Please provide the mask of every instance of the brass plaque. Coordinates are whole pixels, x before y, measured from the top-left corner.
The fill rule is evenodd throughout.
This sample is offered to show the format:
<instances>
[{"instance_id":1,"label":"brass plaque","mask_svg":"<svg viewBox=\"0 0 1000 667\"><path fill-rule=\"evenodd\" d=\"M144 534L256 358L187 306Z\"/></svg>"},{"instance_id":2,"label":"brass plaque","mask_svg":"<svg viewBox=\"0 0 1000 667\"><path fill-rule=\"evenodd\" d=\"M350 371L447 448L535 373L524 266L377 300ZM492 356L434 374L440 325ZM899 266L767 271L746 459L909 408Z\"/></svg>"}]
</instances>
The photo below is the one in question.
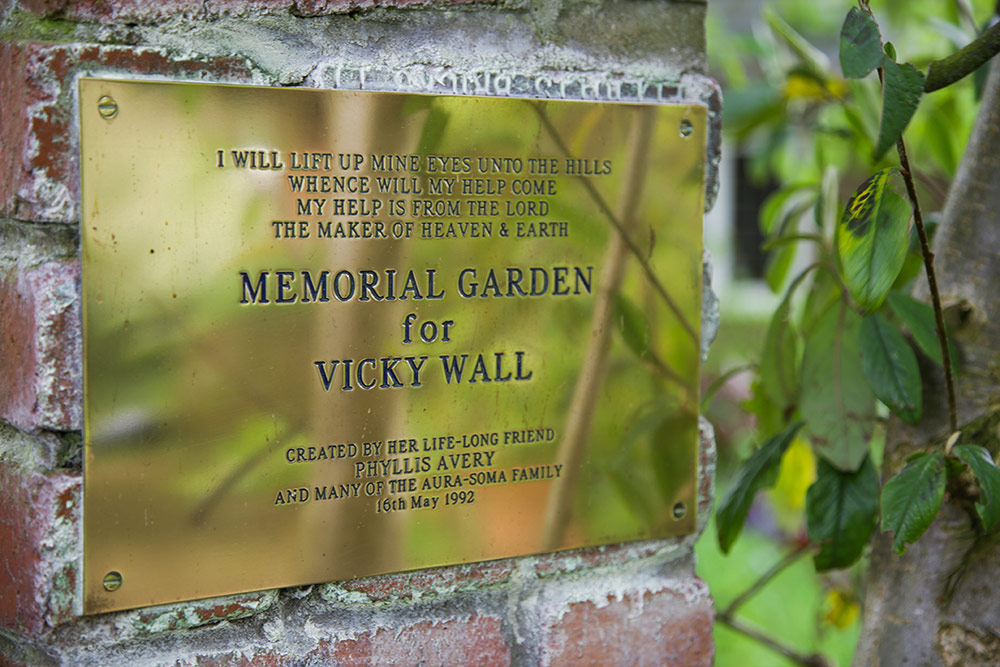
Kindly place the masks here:
<instances>
[{"instance_id":1,"label":"brass plaque","mask_svg":"<svg viewBox=\"0 0 1000 667\"><path fill-rule=\"evenodd\" d=\"M464 97L85 79L80 84L85 410L85 611L91 613L232 593L691 532L695 526L705 107Z\"/></svg>"}]
</instances>

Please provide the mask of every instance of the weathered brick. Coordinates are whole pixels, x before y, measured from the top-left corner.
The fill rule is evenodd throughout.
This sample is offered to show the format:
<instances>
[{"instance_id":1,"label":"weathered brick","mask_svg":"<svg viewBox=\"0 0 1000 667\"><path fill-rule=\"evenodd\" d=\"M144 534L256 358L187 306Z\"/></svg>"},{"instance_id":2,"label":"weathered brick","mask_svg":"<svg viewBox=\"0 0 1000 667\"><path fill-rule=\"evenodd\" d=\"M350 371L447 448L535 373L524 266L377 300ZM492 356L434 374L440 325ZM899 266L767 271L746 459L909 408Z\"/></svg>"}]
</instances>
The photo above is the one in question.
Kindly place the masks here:
<instances>
[{"instance_id":1,"label":"weathered brick","mask_svg":"<svg viewBox=\"0 0 1000 667\"><path fill-rule=\"evenodd\" d=\"M77 555L79 547L78 531L81 505L81 478L79 474L64 472L41 473L31 472L0 460L0 560L0 627L28 635L38 635L47 626L54 626L73 617L77 580L80 575Z\"/></svg>"},{"instance_id":2,"label":"weathered brick","mask_svg":"<svg viewBox=\"0 0 1000 667\"><path fill-rule=\"evenodd\" d=\"M333 664L356 665L510 665L510 653L500 619L492 616L475 615L470 617L444 621L422 621L399 630L381 629L373 633L367 633L356 639L338 642L330 647L328 655L310 655L314 658L328 658Z\"/></svg>"},{"instance_id":3,"label":"weathered brick","mask_svg":"<svg viewBox=\"0 0 1000 667\"><path fill-rule=\"evenodd\" d=\"M253 74L242 59L229 57L198 60L171 57L162 48L106 46L87 44L53 44L37 42L0 42L0 112L4 121L0 126L0 215L31 221L75 223L79 213L79 149L73 122L76 76L166 75L174 78L237 82L248 82Z\"/></svg>"},{"instance_id":4,"label":"weathered brick","mask_svg":"<svg viewBox=\"0 0 1000 667\"><path fill-rule=\"evenodd\" d=\"M84 22L128 21L154 23L176 15L211 18L222 16L245 16L264 13L290 13L297 16L308 17L336 14L377 7L398 7L428 5L469 4L480 2L484 4L497 4L497 0L167 0L159 1L147 0L22 0L23 7L41 16L55 17Z\"/></svg>"},{"instance_id":5,"label":"weathered brick","mask_svg":"<svg viewBox=\"0 0 1000 667\"><path fill-rule=\"evenodd\" d=\"M447 593L501 583L509 580L514 568L513 562L509 560L495 561L369 577L342 582L339 587L346 591L362 593L371 601L378 601L419 597L437 593Z\"/></svg>"},{"instance_id":6,"label":"weathered brick","mask_svg":"<svg viewBox=\"0 0 1000 667\"><path fill-rule=\"evenodd\" d=\"M389 627L379 627L350 638L320 637L305 651L301 645L243 646L220 652L200 654L196 652L175 662L178 667L248 667L302 665L337 665L345 667L368 665L413 665L448 666L453 665L506 666L511 664L511 655L501 619L493 615L473 614L469 616L443 620L416 620ZM337 627L313 627L312 633L337 632Z\"/></svg>"},{"instance_id":7,"label":"weathered brick","mask_svg":"<svg viewBox=\"0 0 1000 667\"><path fill-rule=\"evenodd\" d=\"M254 616L270 609L278 597L276 589L235 595L223 598L212 598L160 606L131 612L131 626L137 635L151 635L162 632L184 630L222 621L233 621Z\"/></svg>"},{"instance_id":8,"label":"weathered brick","mask_svg":"<svg viewBox=\"0 0 1000 667\"><path fill-rule=\"evenodd\" d=\"M610 595L599 603L584 601L572 603L558 616L543 626L541 664L554 667L565 665L682 665L686 667L709 666L713 663L714 647L712 636L713 608L707 585L694 578L669 585L660 590L634 591L618 596Z\"/></svg>"},{"instance_id":9,"label":"weathered brick","mask_svg":"<svg viewBox=\"0 0 1000 667\"><path fill-rule=\"evenodd\" d=\"M82 421L80 307L79 290L80 268L77 260L56 259L31 268L17 266L8 275L0 275L0 405L0 418L26 430L45 428L61 430L80 429Z\"/></svg>"}]
</instances>

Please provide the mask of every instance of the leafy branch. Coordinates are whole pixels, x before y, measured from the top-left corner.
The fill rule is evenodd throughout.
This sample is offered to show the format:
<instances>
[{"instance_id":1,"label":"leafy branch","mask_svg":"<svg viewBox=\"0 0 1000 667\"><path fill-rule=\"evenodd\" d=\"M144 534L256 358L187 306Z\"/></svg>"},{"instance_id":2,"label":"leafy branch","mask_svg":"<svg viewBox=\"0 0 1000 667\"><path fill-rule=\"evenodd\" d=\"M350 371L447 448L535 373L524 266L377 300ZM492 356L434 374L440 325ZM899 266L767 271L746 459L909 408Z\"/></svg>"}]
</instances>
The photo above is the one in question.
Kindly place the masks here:
<instances>
[{"instance_id":1,"label":"leafy branch","mask_svg":"<svg viewBox=\"0 0 1000 667\"><path fill-rule=\"evenodd\" d=\"M754 404L770 437L745 461L715 514L720 550L728 552L740 534L757 492L776 483L786 450L796 438L811 446L816 455L816 479L806 492L806 524L811 547L789 555L789 560L811 551L817 572L845 568L859 561L876 527L894 533L894 550L901 554L929 528L946 498L967 509L978 532L984 535L1000 528L1000 468L974 435L954 446L961 432L955 388L955 352L946 329L930 236L915 184L916 175L903 135L926 93L942 89L983 67L1000 49L1000 23L986 29L964 49L930 64L926 75L910 63L897 62L896 47L884 40L867 0L861 0L846 15L840 35L840 64L844 77L858 80L877 72L881 86L881 105L874 137L852 100L843 81L820 70L800 36L784 23L780 35L804 61L794 72L807 70L817 86L813 103L842 107L843 117L855 134L871 141L873 162L879 163L894 146L899 165L880 169L859 185L842 209L837 201L839 177L836 167L822 169L822 182L797 180L773 195L761 210L761 227L774 264L780 258L782 270L768 275L768 283L779 294L798 248L808 246L814 258L811 266L791 282L771 319L757 373ZM917 350L943 369L950 438L913 457L880 488L879 477L869 455L878 401L902 421L915 425L924 417L924 396ZM788 655L780 643L739 623L734 611L777 574L772 570L719 615L720 621L803 664L814 664L814 656ZM922 266L931 300L929 305L907 296L906 287ZM798 229L811 208L819 231ZM805 299L792 299L793 292L807 284ZM833 243L825 242L832 227ZM901 183L906 195L896 194Z\"/></svg>"},{"instance_id":2,"label":"leafy branch","mask_svg":"<svg viewBox=\"0 0 1000 667\"><path fill-rule=\"evenodd\" d=\"M997 54L1000 50L1000 22L990 27L964 48L945 58L931 63L928 68L928 72L923 90L928 93L933 92L953 84L979 69Z\"/></svg>"}]
</instances>

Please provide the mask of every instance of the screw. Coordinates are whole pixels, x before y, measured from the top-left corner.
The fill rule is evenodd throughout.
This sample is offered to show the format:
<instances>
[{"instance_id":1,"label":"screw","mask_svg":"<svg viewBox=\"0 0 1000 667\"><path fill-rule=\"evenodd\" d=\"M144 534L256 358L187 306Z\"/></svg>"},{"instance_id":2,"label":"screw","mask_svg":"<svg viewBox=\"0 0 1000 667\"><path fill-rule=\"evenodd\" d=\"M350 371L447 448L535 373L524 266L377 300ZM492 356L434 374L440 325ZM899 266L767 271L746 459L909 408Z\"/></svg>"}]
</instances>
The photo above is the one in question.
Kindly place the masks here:
<instances>
[{"instance_id":1,"label":"screw","mask_svg":"<svg viewBox=\"0 0 1000 667\"><path fill-rule=\"evenodd\" d=\"M674 506L672 512L675 519L679 520L685 517L686 513L686 505L682 502L677 502Z\"/></svg>"},{"instance_id":2,"label":"screw","mask_svg":"<svg viewBox=\"0 0 1000 667\"><path fill-rule=\"evenodd\" d=\"M104 589L110 592L114 592L120 588L122 584L122 575L116 571L111 571L104 576L103 583Z\"/></svg>"},{"instance_id":3,"label":"screw","mask_svg":"<svg viewBox=\"0 0 1000 667\"><path fill-rule=\"evenodd\" d=\"M112 120L117 116L118 110L117 102L111 97L107 95L103 95L98 101L98 110L102 118L106 120Z\"/></svg>"},{"instance_id":4,"label":"screw","mask_svg":"<svg viewBox=\"0 0 1000 667\"><path fill-rule=\"evenodd\" d=\"M683 138L687 138L692 135L694 130L693 125L689 120L685 119L680 122L680 134Z\"/></svg>"}]
</instances>

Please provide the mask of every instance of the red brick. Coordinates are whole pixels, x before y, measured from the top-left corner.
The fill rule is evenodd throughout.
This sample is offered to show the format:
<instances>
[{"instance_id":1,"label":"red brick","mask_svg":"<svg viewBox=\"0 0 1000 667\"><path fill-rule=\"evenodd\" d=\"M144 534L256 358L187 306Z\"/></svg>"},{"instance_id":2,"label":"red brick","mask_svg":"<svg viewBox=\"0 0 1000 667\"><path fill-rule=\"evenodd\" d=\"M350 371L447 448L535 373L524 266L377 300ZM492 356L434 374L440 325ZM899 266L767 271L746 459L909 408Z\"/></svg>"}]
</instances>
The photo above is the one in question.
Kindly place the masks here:
<instances>
[{"instance_id":1,"label":"red brick","mask_svg":"<svg viewBox=\"0 0 1000 667\"><path fill-rule=\"evenodd\" d=\"M75 21L132 21L146 23L155 23L175 15L196 16L210 18L222 16L241 16L264 13L291 13L297 16L306 17L345 13L359 9L430 5L469 4L477 0L165 0L161 1L151 0L22 0L22 6L41 16L54 16ZM478 0L486 4L494 4L496 0Z\"/></svg>"},{"instance_id":2,"label":"red brick","mask_svg":"<svg viewBox=\"0 0 1000 667\"><path fill-rule=\"evenodd\" d=\"M397 628L382 628L363 633L351 639L321 638L305 655L285 647L244 646L220 653L195 655L175 662L176 666L221 667L274 667L307 664L338 665L343 667L377 665L417 665L440 666L463 665L488 667L510 665L511 657L501 619L495 617L475 614L469 617L446 620L423 620ZM338 631L334 628L314 628L313 632L327 630Z\"/></svg>"},{"instance_id":3,"label":"red brick","mask_svg":"<svg viewBox=\"0 0 1000 667\"><path fill-rule=\"evenodd\" d=\"M78 528L80 517L82 483L79 474L61 472L51 473L25 472L9 464L0 462L0 558L0 627L36 637L47 626L53 626L72 618L78 573Z\"/></svg>"},{"instance_id":4,"label":"red brick","mask_svg":"<svg viewBox=\"0 0 1000 667\"><path fill-rule=\"evenodd\" d=\"M713 609L707 586L698 579L657 591L631 592L618 597L610 595L599 604L589 601L571 603L563 614L543 626L541 664L554 667L565 665L677 665L686 667L709 666L714 660L714 646L712 638Z\"/></svg>"},{"instance_id":5,"label":"red brick","mask_svg":"<svg viewBox=\"0 0 1000 667\"><path fill-rule=\"evenodd\" d=\"M62 430L80 429L82 421L81 356L79 282L80 270L77 260L52 260L31 269L18 268L6 276L0 275L0 417L25 430L33 430L41 427Z\"/></svg>"},{"instance_id":6,"label":"red brick","mask_svg":"<svg viewBox=\"0 0 1000 667\"><path fill-rule=\"evenodd\" d=\"M212 598L178 603L141 610L131 622L132 628L140 634L149 634L190 629L222 621L232 621L257 615L271 608L278 596L275 590L267 590L220 598Z\"/></svg>"},{"instance_id":7,"label":"red brick","mask_svg":"<svg viewBox=\"0 0 1000 667\"><path fill-rule=\"evenodd\" d=\"M309 657L327 659L333 664L354 665L470 665L485 666L510 664L510 654L500 618L476 615L469 618L446 621L423 621L399 630L381 629L373 633L367 633L356 639L341 641L328 647L329 653Z\"/></svg>"},{"instance_id":8,"label":"red brick","mask_svg":"<svg viewBox=\"0 0 1000 667\"><path fill-rule=\"evenodd\" d=\"M174 59L161 50L151 48L76 44L52 44L36 42L0 43L0 114L4 121L0 126L0 214L24 220L73 223L78 217L79 151L73 128L75 76L162 75L186 80L201 79L216 81L243 82L250 80L251 72L243 60L231 57L204 60Z\"/></svg>"}]
</instances>

